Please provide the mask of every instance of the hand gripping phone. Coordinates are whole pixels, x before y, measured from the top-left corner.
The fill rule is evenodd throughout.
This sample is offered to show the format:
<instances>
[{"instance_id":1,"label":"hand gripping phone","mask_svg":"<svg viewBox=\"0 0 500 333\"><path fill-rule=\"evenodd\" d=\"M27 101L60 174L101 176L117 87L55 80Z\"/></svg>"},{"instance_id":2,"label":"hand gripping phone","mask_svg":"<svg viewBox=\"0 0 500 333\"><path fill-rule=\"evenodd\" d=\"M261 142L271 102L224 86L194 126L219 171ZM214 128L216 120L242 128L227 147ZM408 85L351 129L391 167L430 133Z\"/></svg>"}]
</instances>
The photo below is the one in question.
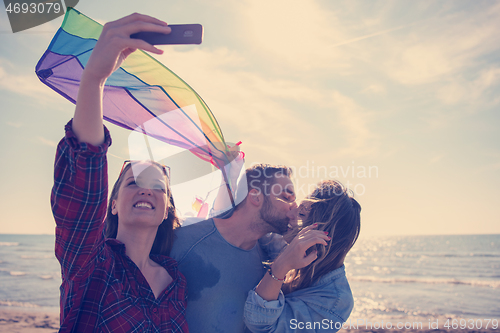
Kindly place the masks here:
<instances>
[{"instance_id":1,"label":"hand gripping phone","mask_svg":"<svg viewBox=\"0 0 500 333\"><path fill-rule=\"evenodd\" d=\"M141 39L153 45L180 44L201 44L203 37L203 29L202 25L198 24L181 24L179 25L168 25L171 29L171 33L167 34L160 33L154 32L141 32L130 35L131 38Z\"/></svg>"}]
</instances>

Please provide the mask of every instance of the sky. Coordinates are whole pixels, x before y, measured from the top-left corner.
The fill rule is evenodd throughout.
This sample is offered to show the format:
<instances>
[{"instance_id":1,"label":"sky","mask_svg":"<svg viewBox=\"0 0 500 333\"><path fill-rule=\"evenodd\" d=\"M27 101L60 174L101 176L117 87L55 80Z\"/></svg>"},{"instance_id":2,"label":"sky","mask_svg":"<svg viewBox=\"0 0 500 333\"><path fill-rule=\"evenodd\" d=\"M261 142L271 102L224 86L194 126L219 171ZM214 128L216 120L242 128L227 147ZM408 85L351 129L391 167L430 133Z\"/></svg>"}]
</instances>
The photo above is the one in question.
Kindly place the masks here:
<instances>
[{"instance_id":1,"label":"sky","mask_svg":"<svg viewBox=\"0 0 500 333\"><path fill-rule=\"evenodd\" d=\"M217 119L227 142L242 142L241 149L246 153L246 166L259 162L288 165L296 170L294 181L299 200L305 197L321 179L337 179L349 187L361 205L362 237L386 235L479 234L500 233L500 41L500 1L338 1L252 0L116 1L81 0L75 8L103 24L134 12L151 15L170 23L201 23L204 27L204 42L195 46L161 46L165 53L157 58L194 88L209 106ZM5 10L0 9L0 150L1 156L0 233L54 234L54 223L50 209L50 195L55 147L64 134L64 125L72 117L74 106L40 82L33 70L62 21L62 17L24 32L12 33ZM128 158L128 131L107 123L114 140L109 152L109 180L116 179L124 159Z\"/></svg>"}]
</instances>

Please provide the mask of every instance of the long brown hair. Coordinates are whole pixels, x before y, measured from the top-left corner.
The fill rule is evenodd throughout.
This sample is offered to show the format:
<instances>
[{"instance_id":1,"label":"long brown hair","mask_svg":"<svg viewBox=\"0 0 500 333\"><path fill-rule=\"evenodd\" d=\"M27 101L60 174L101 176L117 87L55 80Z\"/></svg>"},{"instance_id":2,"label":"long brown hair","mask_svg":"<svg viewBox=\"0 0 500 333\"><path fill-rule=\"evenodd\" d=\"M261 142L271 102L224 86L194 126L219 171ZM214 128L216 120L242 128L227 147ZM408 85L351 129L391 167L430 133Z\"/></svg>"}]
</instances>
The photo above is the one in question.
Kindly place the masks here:
<instances>
[{"instance_id":1,"label":"long brown hair","mask_svg":"<svg viewBox=\"0 0 500 333\"><path fill-rule=\"evenodd\" d=\"M331 239L327 246L317 245L317 259L311 264L303 268L292 271L287 281L283 286L283 291L287 293L308 287L320 278L331 271L342 266L345 257L356 241L359 235L360 229L360 215L361 207L349 191L339 182L332 180L329 180L320 182L314 192L306 199L312 203L308 217L303 222L302 227L306 227L314 223L320 224L317 230L327 231Z\"/></svg>"},{"instance_id":2,"label":"long brown hair","mask_svg":"<svg viewBox=\"0 0 500 333\"><path fill-rule=\"evenodd\" d=\"M158 228L157 232L150 254L169 255L173 244L174 238L173 230L181 226L177 216L173 197L171 194L169 183L167 178L167 187L168 213L167 218L162 221ZM112 202L117 198L119 189L126 173L130 169L132 164L128 163L124 168L114 185L108 202L107 214L105 222L106 223L105 236L108 238L116 238L118 227L118 216L112 214ZM160 164L154 161L148 161L162 170L165 168ZM164 171L162 171L165 175L166 178L167 176Z\"/></svg>"}]
</instances>

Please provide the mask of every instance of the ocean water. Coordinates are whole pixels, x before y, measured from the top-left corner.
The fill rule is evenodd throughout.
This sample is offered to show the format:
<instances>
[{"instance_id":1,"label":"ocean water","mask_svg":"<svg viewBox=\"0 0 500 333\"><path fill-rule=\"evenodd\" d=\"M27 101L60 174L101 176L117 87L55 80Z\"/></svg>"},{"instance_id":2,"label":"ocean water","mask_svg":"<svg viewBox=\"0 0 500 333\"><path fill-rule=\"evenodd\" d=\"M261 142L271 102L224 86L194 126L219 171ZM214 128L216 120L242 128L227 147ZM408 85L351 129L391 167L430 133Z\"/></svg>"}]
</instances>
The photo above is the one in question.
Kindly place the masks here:
<instances>
[{"instance_id":1,"label":"ocean water","mask_svg":"<svg viewBox=\"0 0 500 333\"><path fill-rule=\"evenodd\" d=\"M0 234L0 306L19 307L34 309L37 308L50 309L58 312L59 296L59 287L61 283L60 266L54 254L54 241L55 237L51 235L4 235Z\"/></svg>"},{"instance_id":2,"label":"ocean water","mask_svg":"<svg viewBox=\"0 0 500 333\"><path fill-rule=\"evenodd\" d=\"M346 271L355 300L355 306L350 320L382 320L403 321L409 318L416 318L423 322L440 318L487 319L500 319L500 235L462 235L460 236L397 236L368 238L359 240L346 258ZM0 235L0 306L31 308L49 308L57 311L59 302L60 268L54 254L54 236L42 235Z\"/></svg>"},{"instance_id":3,"label":"ocean water","mask_svg":"<svg viewBox=\"0 0 500 333\"><path fill-rule=\"evenodd\" d=\"M500 235L456 235L452 236L402 236L380 237L359 240L346 258L346 271L355 299L355 307L351 316L352 320L389 320L403 322L410 317L425 323L439 320L443 324L445 318L451 318L471 320L500 318Z\"/></svg>"}]
</instances>

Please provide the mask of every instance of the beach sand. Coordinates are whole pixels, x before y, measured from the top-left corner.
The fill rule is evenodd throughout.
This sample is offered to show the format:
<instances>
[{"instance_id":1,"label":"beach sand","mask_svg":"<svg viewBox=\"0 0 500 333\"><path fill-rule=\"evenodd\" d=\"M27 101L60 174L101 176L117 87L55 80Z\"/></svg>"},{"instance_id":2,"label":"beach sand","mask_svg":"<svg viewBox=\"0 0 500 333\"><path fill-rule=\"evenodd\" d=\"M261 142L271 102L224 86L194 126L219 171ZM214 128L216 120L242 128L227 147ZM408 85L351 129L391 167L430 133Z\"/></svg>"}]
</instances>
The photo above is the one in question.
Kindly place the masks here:
<instances>
[{"instance_id":1,"label":"beach sand","mask_svg":"<svg viewBox=\"0 0 500 333\"><path fill-rule=\"evenodd\" d=\"M53 333L58 331L59 327L59 314L52 312L46 312L35 310L25 310L21 308L16 308L0 307L0 332L4 333Z\"/></svg>"}]
</instances>

